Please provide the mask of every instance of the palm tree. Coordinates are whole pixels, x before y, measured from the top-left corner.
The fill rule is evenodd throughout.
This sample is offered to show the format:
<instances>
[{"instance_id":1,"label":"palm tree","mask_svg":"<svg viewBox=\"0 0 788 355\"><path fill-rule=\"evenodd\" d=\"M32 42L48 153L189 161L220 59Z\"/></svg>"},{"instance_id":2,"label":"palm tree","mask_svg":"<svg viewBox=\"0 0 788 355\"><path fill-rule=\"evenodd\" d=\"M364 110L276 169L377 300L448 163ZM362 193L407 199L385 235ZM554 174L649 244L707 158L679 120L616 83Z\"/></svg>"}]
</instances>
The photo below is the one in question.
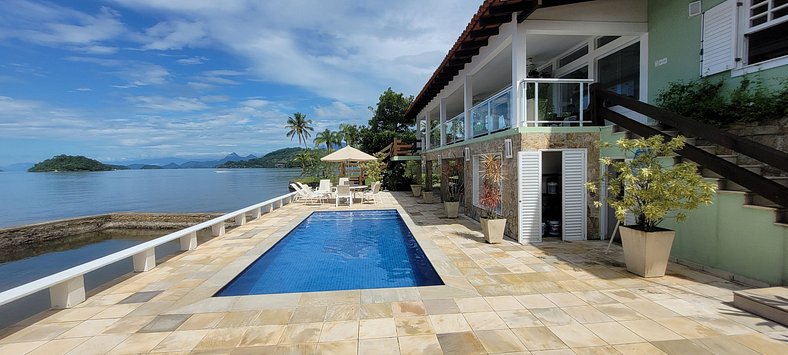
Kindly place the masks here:
<instances>
[{"instance_id":1,"label":"palm tree","mask_svg":"<svg viewBox=\"0 0 788 355\"><path fill-rule=\"evenodd\" d=\"M357 125L345 124L341 124L339 127L340 132L342 132L343 138L347 145L353 146L357 143L359 136L358 138L359 133Z\"/></svg>"},{"instance_id":2,"label":"palm tree","mask_svg":"<svg viewBox=\"0 0 788 355\"><path fill-rule=\"evenodd\" d=\"M342 146L342 142L344 138L343 132L339 131L335 131L337 132L332 132L332 136L331 141L336 147L341 148Z\"/></svg>"},{"instance_id":3,"label":"palm tree","mask_svg":"<svg viewBox=\"0 0 788 355\"><path fill-rule=\"evenodd\" d=\"M331 152L333 143L334 143L335 134L331 131L329 129L325 129L324 131L317 133L314 139L314 144L318 147L322 144L326 144L326 148L328 152Z\"/></svg>"},{"instance_id":4,"label":"palm tree","mask_svg":"<svg viewBox=\"0 0 788 355\"><path fill-rule=\"evenodd\" d=\"M313 157L310 151L308 150L302 150L301 152L297 153L294 157L294 161L298 163L302 166L302 169L306 169L306 166L312 162Z\"/></svg>"},{"instance_id":5,"label":"palm tree","mask_svg":"<svg viewBox=\"0 0 788 355\"><path fill-rule=\"evenodd\" d=\"M293 117L288 117L287 124L285 128L289 129L287 136L291 138L292 142L293 137L297 136L299 140L299 144L303 143L306 149L307 147L307 141L311 135L310 131L315 130L311 126L313 120L307 120L305 115L299 112L293 113Z\"/></svg>"}]
</instances>

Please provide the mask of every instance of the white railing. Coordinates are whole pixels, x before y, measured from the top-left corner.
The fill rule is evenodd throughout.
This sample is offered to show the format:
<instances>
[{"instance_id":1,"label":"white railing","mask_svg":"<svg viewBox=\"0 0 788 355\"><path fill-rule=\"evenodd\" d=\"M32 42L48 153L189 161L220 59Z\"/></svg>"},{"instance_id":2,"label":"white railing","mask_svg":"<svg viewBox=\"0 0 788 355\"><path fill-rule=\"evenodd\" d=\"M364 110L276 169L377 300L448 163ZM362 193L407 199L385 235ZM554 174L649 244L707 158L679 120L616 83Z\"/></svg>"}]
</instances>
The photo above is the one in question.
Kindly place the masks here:
<instances>
[{"instance_id":1,"label":"white railing","mask_svg":"<svg viewBox=\"0 0 788 355\"><path fill-rule=\"evenodd\" d=\"M94 260L10 289L0 293L0 306L48 288L50 292L51 304L53 308L70 308L84 301L85 297L84 274L127 258L133 257L134 272L145 272L156 266L155 247L179 239L181 250L194 250L197 246L197 231L204 229L211 228L213 237L225 234L225 221L232 219L237 227L246 223L247 213L253 219L291 202L296 193L288 193L245 208L240 209L201 223L134 246Z\"/></svg>"},{"instance_id":2,"label":"white railing","mask_svg":"<svg viewBox=\"0 0 788 355\"><path fill-rule=\"evenodd\" d=\"M448 145L463 141L465 139L464 114L465 113L461 113L449 120L444 123L444 129L446 137L446 145Z\"/></svg>"},{"instance_id":3,"label":"white railing","mask_svg":"<svg viewBox=\"0 0 788 355\"><path fill-rule=\"evenodd\" d=\"M441 134L440 125L437 125L431 129L430 134L430 149L434 148L441 147Z\"/></svg>"},{"instance_id":4,"label":"white railing","mask_svg":"<svg viewBox=\"0 0 788 355\"><path fill-rule=\"evenodd\" d=\"M476 105L470 110L471 114L472 136L473 138L489 134L506 129L511 128L511 97L512 87L510 86L500 91Z\"/></svg>"},{"instance_id":5,"label":"white railing","mask_svg":"<svg viewBox=\"0 0 788 355\"><path fill-rule=\"evenodd\" d=\"M521 126L528 127L553 126L562 126L566 127L581 126L591 122L588 118L585 111L589 103L589 86L593 83L593 79L531 78L520 81L522 95L520 99L522 103Z\"/></svg>"}]
</instances>

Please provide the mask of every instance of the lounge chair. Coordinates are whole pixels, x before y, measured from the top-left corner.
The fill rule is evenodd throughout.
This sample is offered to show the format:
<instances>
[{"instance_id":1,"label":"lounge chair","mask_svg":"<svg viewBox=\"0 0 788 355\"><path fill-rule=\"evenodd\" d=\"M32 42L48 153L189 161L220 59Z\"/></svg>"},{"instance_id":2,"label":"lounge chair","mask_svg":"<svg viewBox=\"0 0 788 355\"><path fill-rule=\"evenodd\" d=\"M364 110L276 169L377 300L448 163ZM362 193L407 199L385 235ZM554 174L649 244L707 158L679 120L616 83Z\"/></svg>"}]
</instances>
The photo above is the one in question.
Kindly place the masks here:
<instances>
[{"instance_id":1,"label":"lounge chair","mask_svg":"<svg viewBox=\"0 0 788 355\"><path fill-rule=\"evenodd\" d=\"M318 194L314 192L309 189L305 189L300 186L296 184L290 184L295 189L298 194L297 201L310 202L308 201L317 202L323 202L321 201L327 197L322 194Z\"/></svg>"},{"instance_id":2,"label":"lounge chair","mask_svg":"<svg viewBox=\"0 0 788 355\"><path fill-rule=\"evenodd\" d=\"M329 195L332 193L331 188L331 181L328 179L321 179L320 182L318 189L316 192L326 194L324 195Z\"/></svg>"},{"instance_id":3,"label":"lounge chair","mask_svg":"<svg viewBox=\"0 0 788 355\"><path fill-rule=\"evenodd\" d=\"M340 199L345 199L347 200L350 207L352 207L353 200L353 196L349 185L338 185L336 191L336 196L335 194L336 201L335 206L337 206L338 207Z\"/></svg>"},{"instance_id":4,"label":"lounge chair","mask_svg":"<svg viewBox=\"0 0 788 355\"><path fill-rule=\"evenodd\" d=\"M381 186L381 182L374 182L371 187L370 191L365 191L362 197L362 203L366 201L371 201L374 203L372 204L377 204L377 195L379 194Z\"/></svg>"}]
</instances>

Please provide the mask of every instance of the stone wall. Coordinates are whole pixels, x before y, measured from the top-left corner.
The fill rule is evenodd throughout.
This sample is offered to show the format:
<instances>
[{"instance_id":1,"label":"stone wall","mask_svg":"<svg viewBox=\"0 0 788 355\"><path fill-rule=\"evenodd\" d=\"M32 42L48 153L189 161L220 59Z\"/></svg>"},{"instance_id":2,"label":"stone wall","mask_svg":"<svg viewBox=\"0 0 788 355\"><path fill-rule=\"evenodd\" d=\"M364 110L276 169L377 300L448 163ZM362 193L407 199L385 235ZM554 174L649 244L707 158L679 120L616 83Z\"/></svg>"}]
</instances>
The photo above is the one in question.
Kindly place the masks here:
<instances>
[{"instance_id":1,"label":"stone wall","mask_svg":"<svg viewBox=\"0 0 788 355\"><path fill-rule=\"evenodd\" d=\"M599 150L597 146L600 136L598 132L560 133L553 132L541 133L519 133L497 136L493 138L465 145L452 146L425 154L423 158L429 162L439 159L447 159L463 157L465 147L469 148L472 156L483 154L498 153L503 156L505 139L512 139L513 158L502 158L504 175L502 201L502 214L507 218L506 235L511 238L517 240L519 227L518 210L519 201L518 186L518 163L517 152L525 150L572 148L587 148L588 179L596 179L599 175ZM462 202L466 215L476 220L480 218L481 210L473 204L473 170L472 161L464 161L465 169L464 181L465 189L465 196ZM599 209L593 206L593 200L588 196L587 225L587 233L588 239L599 239Z\"/></svg>"},{"instance_id":2,"label":"stone wall","mask_svg":"<svg viewBox=\"0 0 788 355\"><path fill-rule=\"evenodd\" d=\"M1 229L0 230L0 248L14 246L45 242L70 236L85 233L94 232L107 229L180 229L185 228L222 215L217 213L170 214L150 213L118 213L59 220Z\"/></svg>"},{"instance_id":3,"label":"stone wall","mask_svg":"<svg viewBox=\"0 0 788 355\"><path fill-rule=\"evenodd\" d=\"M757 123L740 123L734 124L727 128L728 131L739 136L744 137L773 148L784 152L788 152L788 117L785 118L765 121ZM764 170L765 175L776 176L788 176L788 173L765 165ZM751 158L744 156L739 156L739 164L762 164Z\"/></svg>"}]
</instances>

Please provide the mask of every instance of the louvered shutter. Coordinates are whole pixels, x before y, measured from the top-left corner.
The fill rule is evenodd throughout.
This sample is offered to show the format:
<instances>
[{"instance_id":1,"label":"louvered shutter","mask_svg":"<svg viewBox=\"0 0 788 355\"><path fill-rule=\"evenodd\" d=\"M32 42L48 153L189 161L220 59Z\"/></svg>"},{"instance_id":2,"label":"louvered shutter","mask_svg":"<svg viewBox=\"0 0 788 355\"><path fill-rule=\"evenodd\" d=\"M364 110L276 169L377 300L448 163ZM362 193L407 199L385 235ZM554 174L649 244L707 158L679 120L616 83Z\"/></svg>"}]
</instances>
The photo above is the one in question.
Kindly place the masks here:
<instances>
[{"instance_id":1,"label":"louvered shutter","mask_svg":"<svg viewBox=\"0 0 788 355\"><path fill-rule=\"evenodd\" d=\"M736 43L736 2L732 0L728 0L706 11L703 16L702 55L701 76L706 76L722 72L734 68L735 63Z\"/></svg>"},{"instance_id":2,"label":"louvered shutter","mask_svg":"<svg viewBox=\"0 0 788 355\"><path fill-rule=\"evenodd\" d=\"M519 240L521 243L532 242L538 242L542 241L541 226L542 219L541 214L541 152L537 151L523 151L519 153L519 174L518 178L519 186Z\"/></svg>"},{"instance_id":3,"label":"louvered shutter","mask_svg":"<svg viewBox=\"0 0 788 355\"><path fill-rule=\"evenodd\" d=\"M564 150L562 156L562 197L563 209L562 226L563 230L562 234L565 241L586 240L586 173L585 150L575 149L570 150Z\"/></svg>"}]
</instances>

